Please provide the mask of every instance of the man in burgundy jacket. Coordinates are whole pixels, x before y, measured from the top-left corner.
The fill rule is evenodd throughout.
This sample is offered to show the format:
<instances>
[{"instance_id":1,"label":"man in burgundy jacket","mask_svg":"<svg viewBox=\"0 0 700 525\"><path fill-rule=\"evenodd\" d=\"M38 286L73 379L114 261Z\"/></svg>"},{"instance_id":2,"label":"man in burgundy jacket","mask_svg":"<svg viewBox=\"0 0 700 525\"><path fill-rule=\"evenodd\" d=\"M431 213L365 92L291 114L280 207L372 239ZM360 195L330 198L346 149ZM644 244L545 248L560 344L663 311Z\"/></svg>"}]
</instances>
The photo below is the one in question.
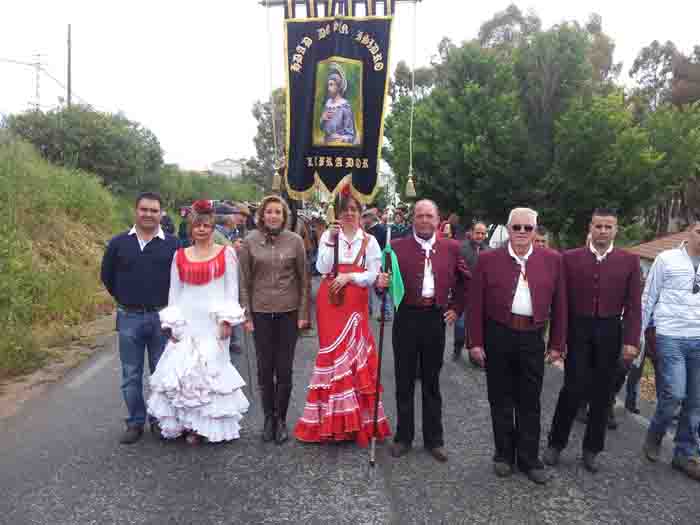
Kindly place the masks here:
<instances>
[{"instance_id":1,"label":"man in burgundy jacket","mask_svg":"<svg viewBox=\"0 0 700 525\"><path fill-rule=\"evenodd\" d=\"M471 357L486 366L487 384L495 444L494 469L499 478L512 475L515 463L534 483L543 484L549 480L539 456L540 423L540 399L544 370L544 347L543 330L547 320L551 320L549 342L551 358L559 360L563 348L566 330L566 293L561 255L549 249L532 247L537 223L537 212L527 208L517 208L511 211L508 221L509 241L504 247L482 253L479 258L469 292Z\"/></svg>"},{"instance_id":2,"label":"man in burgundy jacket","mask_svg":"<svg viewBox=\"0 0 700 525\"><path fill-rule=\"evenodd\" d=\"M439 218L437 206L430 200L421 200L415 204L413 230L408 236L392 242L392 247L397 256L405 288L405 294L394 320L392 333L395 358L396 393L398 418L395 439L391 452L394 457L401 457L410 451L415 432L414 419L414 395L417 365L420 361L420 372L422 399L423 440L425 448L440 462L447 461L447 454L444 448L442 417L442 402L439 380L445 345L445 325L454 323L463 310L464 292L464 282L469 273L460 254L459 242L447 239L435 239Z\"/></svg>"},{"instance_id":3,"label":"man in burgundy jacket","mask_svg":"<svg viewBox=\"0 0 700 525\"><path fill-rule=\"evenodd\" d=\"M610 401L619 371L620 352L627 365L637 356L641 329L641 274L639 256L614 248L613 244L617 230L617 218L614 210L598 209L593 213L589 229L591 241L584 247L568 251L564 255L564 271L566 280L569 311L568 345L565 364L565 376L552 423L548 447L543 458L546 464L554 466L558 463L561 451L566 447L576 413L582 401L590 398L590 410L583 442L583 462L586 469L595 473L599 468L596 456L603 450Z\"/></svg>"}]
</instances>

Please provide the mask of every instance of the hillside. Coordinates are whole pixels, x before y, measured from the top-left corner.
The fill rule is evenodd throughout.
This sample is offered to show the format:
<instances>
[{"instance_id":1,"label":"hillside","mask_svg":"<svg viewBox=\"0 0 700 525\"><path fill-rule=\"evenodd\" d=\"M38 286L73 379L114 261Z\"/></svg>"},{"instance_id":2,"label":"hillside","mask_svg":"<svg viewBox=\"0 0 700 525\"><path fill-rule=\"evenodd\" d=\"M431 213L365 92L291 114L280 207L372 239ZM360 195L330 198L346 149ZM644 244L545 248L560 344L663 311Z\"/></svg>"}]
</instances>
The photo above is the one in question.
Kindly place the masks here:
<instances>
[{"instance_id":1,"label":"hillside","mask_svg":"<svg viewBox=\"0 0 700 525\"><path fill-rule=\"evenodd\" d=\"M111 304L99 283L99 266L105 242L118 227L118 203L95 176L80 171L57 167L43 160L33 146L2 134L0 139L0 323L5 328L0 343L0 378L29 371L41 365L47 357L39 346L70 336L71 326L91 319Z\"/></svg>"}]
</instances>

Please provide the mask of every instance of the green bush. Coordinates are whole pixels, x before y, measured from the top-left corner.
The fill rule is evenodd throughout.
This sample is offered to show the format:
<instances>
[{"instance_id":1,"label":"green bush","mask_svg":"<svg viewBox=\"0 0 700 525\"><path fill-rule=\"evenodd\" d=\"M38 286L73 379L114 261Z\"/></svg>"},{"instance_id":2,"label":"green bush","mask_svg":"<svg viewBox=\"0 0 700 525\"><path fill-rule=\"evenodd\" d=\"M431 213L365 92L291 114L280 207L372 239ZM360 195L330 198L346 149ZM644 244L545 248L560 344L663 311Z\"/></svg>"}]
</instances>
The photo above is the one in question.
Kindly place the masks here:
<instances>
[{"instance_id":1,"label":"green bush","mask_svg":"<svg viewBox=\"0 0 700 525\"><path fill-rule=\"evenodd\" d=\"M93 315L101 291L98 278L99 264L105 240L120 226L117 203L96 177L77 170L55 167L43 160L31 145L8 138L4 133L0 138L0 276L0 323L3 327L3 336L0 340L0 377L28 371L40 365L44 358L34 338L34 329L52 324L72 325Z\"/></svg>"}]
</instances>

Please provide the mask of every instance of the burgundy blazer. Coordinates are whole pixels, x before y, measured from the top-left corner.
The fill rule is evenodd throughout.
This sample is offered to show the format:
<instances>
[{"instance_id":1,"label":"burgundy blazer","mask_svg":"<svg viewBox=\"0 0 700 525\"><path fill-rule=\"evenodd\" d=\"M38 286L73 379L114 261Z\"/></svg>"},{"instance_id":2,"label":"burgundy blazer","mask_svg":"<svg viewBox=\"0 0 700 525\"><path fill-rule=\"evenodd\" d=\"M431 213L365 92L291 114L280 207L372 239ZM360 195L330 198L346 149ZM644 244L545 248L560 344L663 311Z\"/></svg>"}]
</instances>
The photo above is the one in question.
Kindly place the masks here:
<instances>
[{"instance_id":1,"label":"burgundy blazer","mask_svg":"<svg viewBox=\"0 0 700 525\"><path fill-rule=\"evenodd\" d=\"M460 244L454 240L442 238L436 240L431 258L435 283L435 301L438 307L445 309L454 309L460 316L464 309L464 300L465 282L471 275L460 253ZM404 283L405 291L403 303L414 306L418 305L422 295L425 253L412 235L391 241L391 245L397 256L401 274Z\"/></svg>"},{"instance_id":2,"label":"burgundy blazer","mask_svg":"<svg viewBox=\"0 0 700 525\"><path fill-rule=\"evenodd\" d=\"M566 280L570 322L576 317L601 318L618 317L623 314L624 327L623 344L639 347L641 326L641 273L639 257L623 250L613 249L601 264L587 246L564 252L564 270Z\"/></svg>"},{"instance_id":3,"label":"burgundy blazer","mask_svg":"<svg viewBox=\"0 0 700 525\"><path fill-rule=\"evenodd\" d=\"M473 278L470 284L469 300L470 316L469 321L471 346L484 347L484 328L487 320L492 320L505 325L509 324L512 315L511 311L520 272L520 265L510 256L507 245L499 249L482 252L479 257ZM538 327L544 327L546 320L551 319L549 344L550 348L563 351L566 333L567 313L566 290L562 260L562 255L552 250L535 247L526 264L526 272L532 300L534 324Z\"/></svg>"}]
</instances>

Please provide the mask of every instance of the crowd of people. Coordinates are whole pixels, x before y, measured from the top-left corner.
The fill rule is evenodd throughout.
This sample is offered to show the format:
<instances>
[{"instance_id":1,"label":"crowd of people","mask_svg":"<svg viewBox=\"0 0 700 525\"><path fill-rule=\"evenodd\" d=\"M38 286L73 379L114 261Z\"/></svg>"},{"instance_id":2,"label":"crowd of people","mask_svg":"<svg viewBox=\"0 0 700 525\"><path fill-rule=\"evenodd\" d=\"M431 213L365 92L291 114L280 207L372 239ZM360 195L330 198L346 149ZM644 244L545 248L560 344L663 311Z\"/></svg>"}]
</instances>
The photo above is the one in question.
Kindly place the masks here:
<instances>
[{"instance_id":1,"label":"crowd of people","mask_svg":"<svg viewBox=\"0 0 700 525\"><path fill-rule=\"evenodd\" d=\"M397 422L389 453L396 459L410 454L415 436L415 381L421 381L423 446L438 462L448 461L442 418L441 373L448 325L454 325L454 359L466 351L473 366L485 370L494 441L493 470L498 477L510 477L517 468L536 484L545 484L567 447L574 419L588 405L585 434L581 445L583 466L593 474L605 466L603 453L613 402L630 369L626 407L636 412L639 372L647 355L656 369L657 409L641 448L648 461L659 461L661 442L680 409L672 466L700 481L700 220L690 225L686 243L659 255L643 285L639 257L614 245L619 222L615 210L600 208L592 212L587 241L582 247L561 252L550 248L550 233L539 224L537 211L528 208L513 208L506 221L507 239L502 246L488 245L489 224L477 221L464 230L453 213L442 220L435 202L420 199L413 207L410 224L406 208L397 208L393 220L376 209L365 210L347 187L338 192L334 205L338 217L317 240L313 267L322 278L315 298L318 350L303 409L291 432L298 441L317 443L353 441L363 447L373 438L384 440L393 435L377 378L381 364L370 321L383 301L387 308L378 317L392 324ZM265 197L255 212L238 208L219 224L212 201L196 201L188 213L180 240L162 230L161 198L155 193L142 193L136 201L134 227L110 240L102 264L102 282L116 301L123 395L128 415L121 443L133 444L142 437L147 418L152 432L164 440L184 436L189 444L237 440L249 402L243 391L244 381L229 356L240 351L242 331L253 335L264 421L261 440L281 445L291 437L287 423L297 336L312 322L309 254L301 237L289 230L290 209L280 196ZM544 452L540 455L541 399L545 362L563 361L565 373ZM396 256L405 290L401 303L393 305L386 291L392 276L382 268L382 251L389 240ZM146 352L151 373L149 398L145 400L142 378Z\"/></svg>"}]
</instances>

